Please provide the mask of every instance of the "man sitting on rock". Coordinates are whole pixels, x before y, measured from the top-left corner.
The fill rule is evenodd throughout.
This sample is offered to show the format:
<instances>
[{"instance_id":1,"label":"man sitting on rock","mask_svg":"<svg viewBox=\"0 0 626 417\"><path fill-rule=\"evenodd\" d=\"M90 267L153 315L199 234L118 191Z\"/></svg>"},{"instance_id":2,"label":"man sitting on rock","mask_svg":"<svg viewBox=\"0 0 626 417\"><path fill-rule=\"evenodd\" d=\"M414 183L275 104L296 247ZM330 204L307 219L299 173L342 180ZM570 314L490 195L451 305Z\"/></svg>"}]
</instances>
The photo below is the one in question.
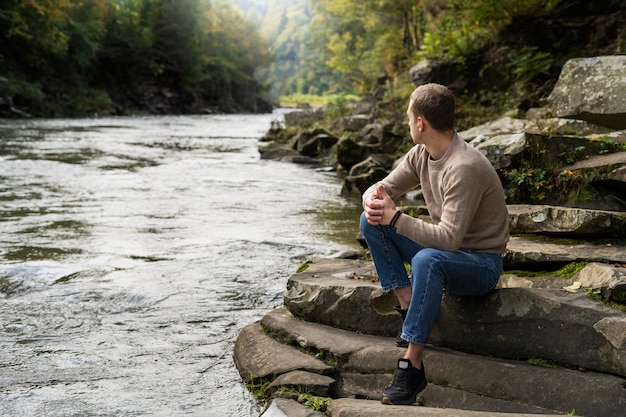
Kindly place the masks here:
<instances>
[{"instance_id":1,"label":"man sitting on rock","mask_svg":"<svg viewBox=\"0 0 626 417\"><path fill-rule=\"evenodd\" d=\"M414 404L417 396L427 385L422 358L424 350L438 313L444 289L447 293L462 296L479 296L490 292L496 285L502 271L502 255L508 241L508 215L501 183L493 167L486 157L462 139L454 128L455 105L454 96L446 87L436 84L427 84L419 87L412 93L407 111L411 136L414 144L399 164L386 178L370 187L363 195L364 212L361 216L360 229L369 247L383 291L393 290L400 303L396 308L403 316L402 330L396 341L397 345L408 347L404 358L400 358L392 381L382 394L383 404ZM394 200L420 185L433 224L407 215L397 210ZM405 267L405 262L410 264L410 280Z\"/></svg>"}]
</instances>

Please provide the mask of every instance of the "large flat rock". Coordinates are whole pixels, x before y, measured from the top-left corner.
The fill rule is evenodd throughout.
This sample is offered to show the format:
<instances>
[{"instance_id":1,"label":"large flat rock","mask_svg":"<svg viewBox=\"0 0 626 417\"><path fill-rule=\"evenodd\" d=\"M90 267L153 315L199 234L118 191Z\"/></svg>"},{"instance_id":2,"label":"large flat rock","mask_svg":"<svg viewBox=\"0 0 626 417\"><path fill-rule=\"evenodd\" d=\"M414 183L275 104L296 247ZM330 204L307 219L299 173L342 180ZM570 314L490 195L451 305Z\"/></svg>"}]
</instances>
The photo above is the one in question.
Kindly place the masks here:
<instances>
[{"instance_id":1,"label":"large flat rock","mask_svg":"<svg viewBox=\"0 0 626 417\"><path fill-rule=\"evenodd\" d=\"M401 323L400 317L392 308L397 301L394 295L381 290L373 264L367 261L357 260L313 259L305 271L296 274L288 280L286 293L284 299L285 304L295 316L344 329L361 331L368 334L383 335L390 335L389 328L397 328ZM355 303L354 299L362 302Z\"/></svg>"},{"instance_id":2,"label":"large flat rock","mask_svg":"<svg viewBox=\"0 0 626 417\"><path fill-rule=\"evenodd\" d=\"M383 416L404 417L511 417L511 413L499 412L471 411L465 410L423 407L391 406L383 405L378 402L350 399L339 399L331 402L327 414L330 417L379 417ZM536 417L549 414L537 414L515 413L515 417Z\"/></svg>"},{"instance_id":3,"label":"large flat rock","mask_svg":"<svg viewBox=\"0 0 626 417\"><path fill-rule=\"evenodd\" d=\"M522 233L549 234L555 235L566 236L608 237L621 238L626 238L626 212L621 212L541 205L511 205L507 206L509 214L511 231Z\"/></svg>"},{"instance_id":4,"label":"large flat rock","mask_svg":"<svg viewBox=\"0 0 626 417\"><path fill-rule=\"evenodd\" d=\"M543 263L548 265L557 263L564 264L579 261L589 261L622 263L626 262L626 246L607 244L595 244L584 241L578 241L565 244L555 243L550 239L533 240L511 235L504 258L504 269L535 269L539 265Z\"/></svg>"}]
</instances>

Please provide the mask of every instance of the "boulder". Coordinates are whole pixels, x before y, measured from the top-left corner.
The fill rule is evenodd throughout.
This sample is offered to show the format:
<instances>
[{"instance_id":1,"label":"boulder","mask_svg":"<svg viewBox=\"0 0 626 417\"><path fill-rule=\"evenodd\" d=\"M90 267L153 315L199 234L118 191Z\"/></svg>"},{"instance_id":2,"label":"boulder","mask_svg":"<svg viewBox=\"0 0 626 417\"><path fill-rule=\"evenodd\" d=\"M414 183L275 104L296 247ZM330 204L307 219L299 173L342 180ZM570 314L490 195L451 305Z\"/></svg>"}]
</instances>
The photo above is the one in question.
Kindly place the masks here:
<instances>
[{"instance_id":1,"label":"boulder","mask_svg":"<svg viewBox=\"0 0 626 417\"><path fill-rule=\"evenodd\" d=\"M597 125L580 120L560 118L542 118L527 121L525 128L526 132L531 133L549 135L558 135L581 136L592 138L594 137L611 135L614 131L606 127Z\"/></svg>"},{"instance_id":2,"label":"boulder","mask_svg":"<svg viewBox=\"0 0 626 417\"><path fill-rule=\"evenodd\" d=\"M497 119L478 126L473 127L467 130L459 132L459 134L465 141L471 141L479 137L490 137L502 135L507 135L518 134L524 132L529 124L529 122L525 120L513 118L508 116L504 116Z\"/></svg>"},{"instance_id":3,"label":"boulder","mask_svg":"<svg viewBox=\"0 0 626 417\"><path fill-rule=\"evenodd\" d=\"M349 173L349 177L353 177L361 175L368 173L372 169L378 167L382 168L386 170L390 170L394 163L394 159L390 155L386 154L372 154L367 158L363 161L355 165L351 168Z\"/></svg>"},{"instance_id":4,"label":"boulder","mask_svg":"<svg viewBox=\"0 0 626 417\"><path fill-rule=\"evenodd\" d=\"M259 147L259 151L261 155L260 159L269 160L275 160L279 161L303 164L309 164L316 165L320 163L321 159L303 155L298 152L291 146L276 142L268 142Z\"/></svg>"},{"instance_id":5,"label":"boulder","mask_svg":"<svg viewBox=\"0 0 626 417\"><path fill-rule=\"evenodd\" d=\"M585 121L615 129L626 129L626 56L620 55L585 58L577 58L568 60L563 67L559 78L548 99L554 117L572 118Z\"/></svg>"},{"instance_id":6,"label":"boulder","mask_svg":"<svg viewBox=\"0 0 626 417\"><path fill-rule=\"evenodd\" d=\"M573 280L580 283L581 288L600 291L603 299L609 301L615 301L626 305L626 263L619 264L619 266L609 265L601 263L591 263L577 273Z\"/></svg>"},{"instance_id":7,"label":"boulder","mask_svg":"<svg viewBox=\"0 0 626 417\"><path fill-rule=\"evenodd\" d=\"M429 83L437 83L450 86L450 88L457 89L461 89L465 86L464 81L459 79L459 73L457 69L457 64L451 61L436 60L430 59L424 59L409 70L409 75L414 85L418 86Z\"/></svg>"},{"instance_id":8,"label":"boulder","mask_svg":"<svg viewBox=\"0 0 626 417\"><path fill-rule=\"evenodd\" d=\"M345 169L349 171L353 166L361 162L374 153L379 153L380 151L376 144L372 145L365 145L358 143L354 138L348 137L339 140L336 147L338 163Z\"/></svg>"},{"instance_id":9,"label":"boulder","mask_svg":"<svg viewBox=\"0 0 626 417\"><path fill-rule=\"evenodd\" d=\"M284 115L285 127L303 127L312 125L313 123L323 121L325 113L324 109L318 108L320 109L292 109L292 111L285 113Z\"/></svg>"},{"instance_id":10,"label":"boulder","mask_svg":"<svg viewBox=\"0 0 626 417\"><path fill-rule=\"evenodd\" d=\"M623 392L624 378L590 371L585 372L561 367L536 366L526 361L500 359L483 355L475 355L429 345L423 355L429 384L417 401L425 407L393 407L381 405L379 401L364 401L352 403L365 415L386 410L394 415L417 415L445 408L448 416L498 415L502 413L551 415L568 413L575 409L579 415L594 416L621 416L626 402ZM391 379L397 358L404 354L405 349L395 347L394 337L384 337L343 330L294 317L286 308L270 311L256 326L265 330L254 340L265 348L279 342L289 349L298 348L319 362L331 364L334 369L333 377L329 378L313 371L291 371L295 366L282 366L282 374L268 374L265 381L272 381L273 391L280 386L286 389L315 381L319 384L318 392L327 391L331 400L326 416L342 416L336 404L342 404L345 399L364 398L379 399L382 392ZM585 395L580 395L580 387L585 387ZM236 353L236 364L237 356L246 352L239 349ZM479 327L482 323L474 323L472 327ZM276 350L276 355L282 355L282 351ZM284 360L298 359L290 356Z\"/></svg>"},{"instance_id":11,"label":"boulder","mask_svg":"<svg viewBox=\"0 0 626 417\"><path fill-rule=\"evenodd\" d=\"M389 172L389 170L379 166L372 166L368 171L358 175L352 175L348 176L344 179L344 183L342 187L341 194L345 196L353 196L356 198L360 198L365 190L370 186L386 177Z\"/></svg>"},{"instance_id":12,"label":"boulder","mask_svg":"<svg viewBox=\"0 0 626 417\"><path fill-rule=\"evenodd\" d=\"M367 125L370 121L370 116L362 114L356 114L358 115L347 116L338 118L333 124L332 130L337 133L350 132L355 132L359 131Z\"/></svg>"},{"instance_id":13,"label":"boulder","mask_svg":"<svg viewBox=\"0 0 626 417\"><path fill-rule=\"evenodd\" d=\"M299 154L312 157L316 157L324 154L328 152L329 148L338 142L338 138L323 129L312 129L314 130L299 132L292 140L294 149L296 149Z\"/></svg>"},{"instance_id":14,"label":"boulder","mask_svg":"<svg viewBox=\"0 0 626 417\"><path fill-rule=\"evenodd\" d=\"M596 140L571 136L547 136L523 132L516 134L498 135L477 143L475 147L489 159L496 169L506 169L521 168L523 161L532 161L533 168L557 169L561 166L574 162L591 154L599 154L607 151L605 147L611 147L611 151L614 151L613 146L609 144L603 144Z\"/></svg>"},{"instance_id":15,"label":"boulder","mask_svg":"<svg viewBox=\"0 0 626 417\"><path fill-rule=\"evenodd\" d=\"M626 315L591 299L583 292L571 293L563 290L523 288L499 289L485 297L464 298L449 296L443 300L437 321L430 338L430 343L466 352L512 359L540 358L558 364L626 376Z\"/></svg>"}]
</instances>

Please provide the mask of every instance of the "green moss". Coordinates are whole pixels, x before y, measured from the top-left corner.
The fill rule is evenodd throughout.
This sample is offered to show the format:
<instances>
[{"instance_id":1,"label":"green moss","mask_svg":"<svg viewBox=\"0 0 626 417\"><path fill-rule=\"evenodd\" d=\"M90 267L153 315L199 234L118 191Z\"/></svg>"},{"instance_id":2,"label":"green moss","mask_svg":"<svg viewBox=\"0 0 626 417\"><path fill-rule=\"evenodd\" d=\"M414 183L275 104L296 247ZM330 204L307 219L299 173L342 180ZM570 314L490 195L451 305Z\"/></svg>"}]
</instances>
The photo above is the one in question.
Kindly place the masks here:
<instances>
[{"instance_id":1,"label":"green moss","mask_svg":"<svg viewBox=\"0 0 626 417\"><path fill-rule=\"evenodd\" d=\"M312 261L308 261L299 266L296 272L299 273L306 271L311 263L312 263Z\"/></svg>"},{"instance_id":2,"label":"green moss","mask_svg":"<svg viewBox=\"0 0 626 417\"><path fill-rule=\"evenodd\" d=\"M302 393L297 401L307 407L316 411L325 412L332 398L324 397L316 397L309 393Z\"/></svg>"},{"instance_id":3,"label":"green moss","mask_svg":"<svg viewBox=\"0 0 626 417\"><path fill-rule=\"evenodd\" d=\"M554 272L554 276L563 278L567 279L571 278L585 267L591 262L588 261L584 261L580 262L573 262L566 265L560 269Z\"/></svg>"},{"instance_id":4,"label":"green moss","mask_svg":"<svg viewBox=\"0 0 626 417\"><path fill-rule=\"evenodd\" d=\"M538 366L546 368L556 368L556 366L550 361L545 359L539 358L531 358L527 361L532 365Z\"/></svg>"}]
</instances>

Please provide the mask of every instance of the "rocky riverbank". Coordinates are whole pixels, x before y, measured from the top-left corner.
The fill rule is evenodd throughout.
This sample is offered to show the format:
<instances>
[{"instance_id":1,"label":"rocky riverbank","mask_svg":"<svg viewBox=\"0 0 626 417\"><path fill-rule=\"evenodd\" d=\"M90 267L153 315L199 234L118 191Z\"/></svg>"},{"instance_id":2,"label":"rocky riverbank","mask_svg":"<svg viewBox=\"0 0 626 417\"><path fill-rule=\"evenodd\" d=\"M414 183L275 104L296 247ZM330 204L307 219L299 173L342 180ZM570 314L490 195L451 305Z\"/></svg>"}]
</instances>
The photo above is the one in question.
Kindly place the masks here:
<instances>
[{"instance_id":1,"label":"rocky riverbank","mask_svg":"<svg viewBox=\"0 0 626 417\"><path fill-rule=\"evenodd\" d=\"M314 259L289 278L283 308L244 328L236 342L234 358L242 378L272 400L265 417L330 416L464 416L545 415L622 416L626 401L626 145L626 56L573 60L567 63L545 109L530 110L523 119L509 115L459 133L491 159L506 190L512 236L505 255L505 271L496 290L487 296L473 298L445 297L425 355L426 374L429 384L418 400L421 407L382 406L378 401L404 351L393 343L402 319L392 308L397 302L392 294L381 291L370 260ZM336 166L345 175L344 194L357 195L392 169L402 151L403 133L398 120L380 120L376 104L367 111L335 121L331 128L305 127L321 115L314 111L298 116L302 127L297 134L286 137L282 126L269 131L260 150L262 157L294 162ZM401 207L405 212L429 220L418 190Z\"/></svg>"}]
</instances>

